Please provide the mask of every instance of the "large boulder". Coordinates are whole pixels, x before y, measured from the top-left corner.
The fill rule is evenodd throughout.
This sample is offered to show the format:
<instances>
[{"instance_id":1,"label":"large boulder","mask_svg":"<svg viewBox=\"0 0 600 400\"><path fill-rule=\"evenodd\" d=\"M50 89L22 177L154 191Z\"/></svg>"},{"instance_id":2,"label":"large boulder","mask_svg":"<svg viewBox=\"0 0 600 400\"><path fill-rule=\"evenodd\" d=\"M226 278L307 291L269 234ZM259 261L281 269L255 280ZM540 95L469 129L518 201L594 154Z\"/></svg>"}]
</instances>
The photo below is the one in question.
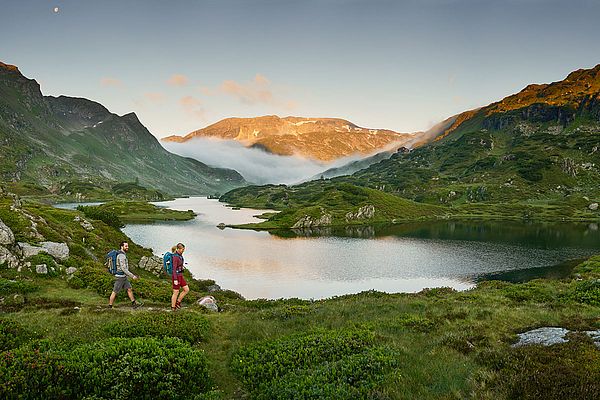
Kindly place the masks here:
<instances>
[{"instance_id":1,"label":"large boulder","mask_svg":"<svg viewBox=\"0 0 600 400\"><path fill-rule=\"evenodd\" d=\"M31 245L27 243L20 242L19 241L18 246L20 248L21 252L23 258L27 258L33 256L34 256L42 252L46 252L44 248L37 246Z\"/></svg>"},{"instance_id":2,"label":"large boulder","mask_svg":"<svg viewBox=\"0 0 600 400\"><path fill-rule=\"evenodd\" d=\"M15 240L14 234L10 228L4 224L2 220L0 220L0 245L10 245L14 244Z\"/></svg>"},{"instance_id":3,"label":"large boulder","mask_svg":"<svg viewBox=\"0 0 600 400\"><path fill-rule=\"evenodd\" d=\"M66 243L48 242L42 242L40 246L31 245L27 243L19 242L18 244L21 250L23 258L34 256L40 253L46 253L58 260L64 260L69 257L69 249Z\"/></svg>"},{"instance_id":4,"label":"large boulder","mask_svg":"<svg viewBox=\"0 0 600 400\"><path fill-rule=\"evenodd\" d=\"M163 269L163 262L161 258L156 256L146 257L148 256L143 256L140 260L138 264L139 268L150 272L159 277Z\"/></svg>"},{"instance_id":5,"label":"large boulder","mask_svg":"<svg viewBox=\"0 0 600 400\"><path fill-rule=\"evenodd\" d=\"M64 260L69 257L69 249L66 243L59 243L46 241L41 243L43 249L51 256L56 259L60 260Z\"/></svg>"}]
</instances>

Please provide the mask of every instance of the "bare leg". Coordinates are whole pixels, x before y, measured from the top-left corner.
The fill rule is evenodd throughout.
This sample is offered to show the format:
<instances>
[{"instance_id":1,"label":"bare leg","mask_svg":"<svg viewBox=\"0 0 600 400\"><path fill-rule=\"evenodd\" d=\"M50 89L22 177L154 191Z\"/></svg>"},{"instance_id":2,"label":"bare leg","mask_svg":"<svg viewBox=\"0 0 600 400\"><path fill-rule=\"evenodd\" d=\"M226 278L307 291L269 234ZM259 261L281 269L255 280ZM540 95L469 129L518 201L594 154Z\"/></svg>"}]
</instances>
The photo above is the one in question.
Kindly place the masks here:
<instances>
[{"instance_id":1,"label":"bare leg","mask_svg":"<svg viewBox=\"0 0 600 400\"><path fill-rule=\"evenodd\" d=\"M109 305L111 305L112 306L114 302L117 295L117 293L113 291L110 296L109 301Z\"/></svg>"},{"instance_id":2,"label":"bare leg","mask_svg":"<svg viewBox=\"0 0 600 400\"><path fill-rule=\"evenodd\" d=\"M136 300L135 299L133 293L132 288L128 288L130 289L127 289L127 293L129 298L132 302Z\"/></svg>"},{"instance_id":3,"label":"bare leg","mask_svg":"<svg viewBox=\"0 0 600 400\"><path fill-rule=\"evenodd\" d=\"M178 302L181 303L182 299L189 293L189 286L187 285L183 287L183 291L179 294Z\"/></svg>"},{"instance_id":4,"label":"bare leg","mask_svg":"<svg viewBox=\"0 0 600 400\"><path fill-rule=\"evenodd\" d=\"M177 297L179 293L179 290L177 289L173 289L173 293L171 301L171 307L174 308L175 308L177 300Z\"/></svg>"}]
</instances>

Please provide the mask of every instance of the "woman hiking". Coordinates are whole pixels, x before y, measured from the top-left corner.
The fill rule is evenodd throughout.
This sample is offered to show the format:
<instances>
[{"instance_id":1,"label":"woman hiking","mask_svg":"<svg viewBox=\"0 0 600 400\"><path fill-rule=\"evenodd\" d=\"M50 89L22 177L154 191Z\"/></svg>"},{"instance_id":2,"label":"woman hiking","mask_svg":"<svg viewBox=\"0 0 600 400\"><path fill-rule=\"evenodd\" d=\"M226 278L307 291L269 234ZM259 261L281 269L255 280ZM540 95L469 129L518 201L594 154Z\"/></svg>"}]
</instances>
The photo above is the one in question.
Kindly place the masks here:
<instances>
[{"instance_id":1,"label":"woman hiking","mask_svg":"<svg viewBox=\"0 0 600 400\"><path fill-rule=\"evenodd\" d=\"M172 286L173 292L171 302L171 308L173 312L181 308L181 301L189 293L189 287L183 276L184 264L183 252L185 251L185 247L183 243L179 243L171 249L173 254L172 259Z\"/></svg>"}]
</instances>

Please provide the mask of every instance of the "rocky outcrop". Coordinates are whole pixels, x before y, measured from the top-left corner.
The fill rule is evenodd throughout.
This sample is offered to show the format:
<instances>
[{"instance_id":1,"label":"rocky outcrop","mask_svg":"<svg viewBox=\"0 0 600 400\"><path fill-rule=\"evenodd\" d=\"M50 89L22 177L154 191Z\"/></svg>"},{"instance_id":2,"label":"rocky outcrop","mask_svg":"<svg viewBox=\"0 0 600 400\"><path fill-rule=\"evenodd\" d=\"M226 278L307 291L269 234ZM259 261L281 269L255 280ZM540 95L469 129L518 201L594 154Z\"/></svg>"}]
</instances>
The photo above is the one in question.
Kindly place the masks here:
<instances>
[{"instance_id":1,"label":"rocky outcrop","mask_svg":"<svg viewBox=\"0 0 600 400\"><path fill-rule=\"evenodd\" d=\"M308 215L306 215L299 219L292 227L292 229L297 229L314 227L325 226L331 225L332 221L332 215L328 213L322 213L319 218L312 217Z\"/></svg>"},{"instance_id":2,"label":"rocky outcrop","mask_svg":"<svg viewBox=\"0 0 600 400\"><path fill-rule=\"evenodd\" d=\"M79 222L80 224L86 231L90 231L94 230L94 228L92 224L88 221L85 219L78 216L75 216L74 221Z\"/></svg>"},{"instance_id":3,"label":"rocky outcrop","mask_svg":"<svg viewBox=\"0 0 600 400\"><path fill-rule=\"evenodd\" d=\"M41 243L42 247L49 255L58 260L64 260L68 258L70 253L69 254L69 249L67 243L59 243L46 241Z\"/></svg>"},{"instance_id":4,"label":"rocky outcrop","mask_svg":"<svg viewBox=\"0 0 600 400\"><path fill-rule=\"evenodd\" d=\"M2 220L0 220L0 245L10 245L14 244L15 240L14 234L13 233L11 229L7 226L6 226Z\"/></svg>"},{"instance_id":5,"label":"rocky outcrop","mask_svg":"<svg viewBox=\"0 0 600 400\"><path fill-rule=\"evenodd\" d=\"M356 212L352 213L353 212L348 212L345 217L346 217L346 221L349 222L358 220L371 219L374 217L375 211L375 207L372 205L367 205L360 207Z\"/></svg>"},{"instance_id":6,"label":"rocky outcrop","mask_svg":"<svg viewBox=\"0 0 600 400\"><path fill-rule=\"evenodd\" d=\"M18 243L19 249L20 247L22 257L25 258L37 255L40 253L46 253L54 258L58 260L64 260L69 257L69 249L66 243L59 243L46 241L41 243L40 242L41 246L36 246L21 242Z\"/></svg>"},{"instance_id":7,"label":"rocky outcrop","mask_svg":"<svg viewBox=\"0 0 600 400\"><path fill-rule=\"evenodd\" d=\"M148 271L152 273L157 276L161 275L163 268L163 262L161 258L156 256L146 257L148 256L143 256L138 263L138 267L143 270Z\"/></svg>"},{"instance_id":8,"label":"rocky outcrop","mask_svg":"<svg viewBox=\"0 0 600 400\"><path fill-rule=\"evenodd\" d=\"M0 246L0 265L7 263L8 268L17 268L19 264L19 262L16 256L11 253L8 249L2 246Z\"/></svg>"}]
</instances>

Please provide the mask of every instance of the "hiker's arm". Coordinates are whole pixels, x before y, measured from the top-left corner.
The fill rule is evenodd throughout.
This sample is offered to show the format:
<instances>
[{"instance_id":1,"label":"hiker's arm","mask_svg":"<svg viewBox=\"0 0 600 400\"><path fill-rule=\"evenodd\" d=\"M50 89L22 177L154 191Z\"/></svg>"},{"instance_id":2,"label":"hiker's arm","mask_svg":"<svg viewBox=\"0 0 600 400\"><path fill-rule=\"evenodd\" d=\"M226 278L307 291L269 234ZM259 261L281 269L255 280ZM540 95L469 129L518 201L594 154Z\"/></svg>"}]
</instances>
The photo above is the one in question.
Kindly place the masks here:
<instances>
[{"instance_id":1,"label":"hiker's arm","mask_svg":"<svg viewBox=\"0 0 600 400\"><path fill-rule=\"evenodd\" d=\"M133 279L137 279L137 276L130 272L128 268L128 262L126 256L123 254L119 254L117 259L121 270L122 270L124 274Z\"/></svg>"}]
</instances>

